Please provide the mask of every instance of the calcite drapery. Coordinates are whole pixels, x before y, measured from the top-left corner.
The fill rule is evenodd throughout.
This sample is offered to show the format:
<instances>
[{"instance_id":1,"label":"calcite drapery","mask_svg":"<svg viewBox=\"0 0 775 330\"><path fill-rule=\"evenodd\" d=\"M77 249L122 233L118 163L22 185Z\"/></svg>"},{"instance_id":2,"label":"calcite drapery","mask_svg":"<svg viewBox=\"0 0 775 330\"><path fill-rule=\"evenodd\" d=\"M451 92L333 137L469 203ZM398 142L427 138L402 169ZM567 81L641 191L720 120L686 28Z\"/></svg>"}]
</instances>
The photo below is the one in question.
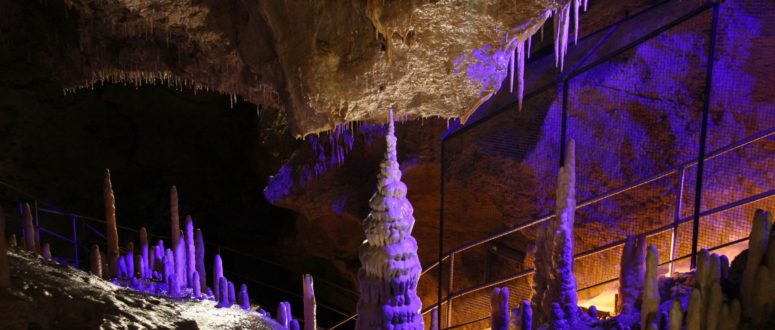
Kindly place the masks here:
<instances>
[{"instance_id":1,"label":"calcite drapery","mask_svg":"<svg viewBox=\"0 0 775 330\"><path fill-rule=\"evenodd\" d=\"M424 329L424 322L420 312L422 303L417 295L417 285L421 271L421 267L417 253L417 242L411 235L414 222L412 206L406 198L407 187L401 180L401 173L397 159L396 144L397 140L394 134L393 114L391 109L387 137L387 151L381 164L377 191L370 200L371 212L362 223L367 239L359 248L359 257L362 266L358 273L361 295L357 306L358 314L356 329Z\"/></svg>"}]
</instances>

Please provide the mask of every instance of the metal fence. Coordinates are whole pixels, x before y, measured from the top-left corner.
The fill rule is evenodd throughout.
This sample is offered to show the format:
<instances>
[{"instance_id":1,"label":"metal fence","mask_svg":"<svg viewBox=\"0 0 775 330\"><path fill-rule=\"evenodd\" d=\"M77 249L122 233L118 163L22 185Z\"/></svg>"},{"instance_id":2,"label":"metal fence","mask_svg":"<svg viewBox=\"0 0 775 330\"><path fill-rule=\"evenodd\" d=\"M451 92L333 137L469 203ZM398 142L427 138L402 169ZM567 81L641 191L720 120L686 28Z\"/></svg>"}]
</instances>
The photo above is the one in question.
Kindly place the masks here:
<instances>
[{"instance_id":1,"label":"metal fence","mask_svg":"<svg viewBox=\"0 0 775 330\"><path fill-rule=\"evenodd\" d=\"M723 33L735 27L725 15L736 14L719 2L691 2L674 0L659 2L605 28L581 37L577 45L570 45L564 73L553 70L554 58L544 50L537 50L525 70L527 91L522 112L517 112L515 98L490 100L492 112L485 107L472 115L467 125L454 125L442 138L439 259L424 267L419 286L423 292L434 292L436 297L423 294L423 313L429 325L431 308L438 308L441 328L488 329L491 289L496 286L509 286L511 304L530 298L533 272L529 249L540 224L553 218L554 195L558 165L564 163L565 140L576 139L577 171L577 201L575 237L575 269L581 305L613 305L622 250L627 235L646 235L648 244L657 245L662 274L690 270L697 249L704 248L733 255L744 248L755 208L775 209L772 170L775 165L775 108L744 108L735 115L752 116L750 128L731 128L708 118L710 114L727 108L723 95L710 87L724 84L719 74L713 75L714 66L725 65L715 49L736 47ZM611 115L602 119L625 124L627 119L612 109L638 107L633 98L643 98L640 119L653 131L642 134L674 136L673 150L661 150L645 144L644 151L631 157L631 164L619 164L604 185L593 171L605 154L598 151L641 133L622 130L606 132L611 141L596 141L582 128L590 111L609 111ZM553 165L538 169L543 190L531 192L538 210L510 210L515 216L502 220L514 225L506 230L479 229L475 221L491 215L460 212L461 205L516 202L526 197L505 189L519 190L522 165L540 138L540 128L557 136L542 139L554 142L545 150ZM626 90L603 102L593 96L596 89L612 87L599 79L601 72L623 84L643 82L653 95L628 95ZM663 134L671 128L648 122L652 116L683 115L681 133ZM622 63L636 55L646 60L645 67L652 69L648 78L633 76ZM669 78L682 75L692 75L689 97L672 93ZM677 35L693 41L689 55L680 58L667 46ZM749 1L747 11L763 17L773 14L765 2ZM477 198L469 183L493 188L504 195ZM351 315L331 328L351 327L358 315ZM480 231L490 231L481 238L460 244L461 237L475 235ZM719 15L728 23L719 32ZM481 157L485 151L492 160Z\"/></svg>"}]
</instances>

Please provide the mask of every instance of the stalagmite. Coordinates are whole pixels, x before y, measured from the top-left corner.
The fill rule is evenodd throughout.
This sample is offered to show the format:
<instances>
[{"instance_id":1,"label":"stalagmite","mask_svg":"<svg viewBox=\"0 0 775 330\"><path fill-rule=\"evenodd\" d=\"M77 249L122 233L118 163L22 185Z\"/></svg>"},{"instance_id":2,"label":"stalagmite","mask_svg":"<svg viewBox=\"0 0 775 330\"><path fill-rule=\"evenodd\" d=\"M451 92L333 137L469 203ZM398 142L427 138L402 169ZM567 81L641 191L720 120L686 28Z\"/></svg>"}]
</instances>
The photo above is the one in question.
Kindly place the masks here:
<instances>
[{"instance_id":1,"label":"stalagmite","mask_svg":"<svg viewBox=\"0 0 775 330\"><path fill-rule=\"evenodd\" d=\"M677 300L673 300L672 303L669 314L669 330L682 330L684 312L682 306L681 302Z\"/></svg>"},{"instance_id":2,"label":"stalagmite","mask_svg":"<svg viewBox=\"0 0 775 330\"><path fill-rule=\"evenodd\" d=\"M235 288L233 282L230 281L227 283L228 287L228 301L230 306L236 304L237 300L236 297Z\"/></svg>"},{"instance_id":3,"label":"stalagmite","mask_svg":"<svg viewBox=\"0 0 775 330\"><path fill-rule=\"evenodd\" d=\"M721 286L719 282L715 282L711 284L710 294L705 313L704 321L706 330L714 330L718 329L723 300L724 298Z\"/></svg>"},{"instance_id":4,"label":"stalagmite","mask_svg":"<svg viewBox=\"0 0 775 330\"><path fill-rule=\"evenodd\" d=\"M629 235L624 245L620 264L619 291L617 303L615 307L617 314L636 312L640 307L642 300L644 274L646 267L646 241L645 236L639 236Z\"/></svg>"},{"instance_id":5,"label":"stalagmite","mask_svg":"<svg viewBox=\"0 0 775 330\"><path fill-rule=\"evenodd\" d=\"M431 311L430 330L439 330L439 318L438 309L437 307L433 307Z\"/></svg>"},{"instance_id":6,"label":"stalagmite","mask_svg":"<svg viewBox=\"0 0 775 330\"><path fill-rule=\"evenodd\" d=\"M126 249L125 262L127 269L127 277L131 277L130 278L135 276L135 269L134 265L135 261L134 254L134 246L132 242L128 242Z\"/></svg>"},{"instance_id":7,"label":"stalagmite","mask_svg":"<svg viewBox=\"0 0 775 330\"><path fill-rule=\"evenodd\" d=\"M495 287L491 293L490 306L491 304L491 328L494 330L508 330L510 322L509 321L508 294L508 287L499 288Z\"/></svg>"},{"instance_id":8,"label":"stalagmite","mask_svg":"<svg viewBox=\"0 0 775 330\"><path fill-rule=\"evenodd\" d=\"M304 329L307 330L313 330L317 329L316 306L316 300L315 296L313 283L313 279L312 275L308 274L303 274L303 285Z\"/></svg>"},{"instance_id":9,"label":"stalagmite","mask_svg":"<svg viewBox=\"0 0 775 330\"><path fill-rule=\"evenodd\" d=\"M574 216L576 203L575 198L575 141L569 140L567 147L567 152L564 166L560 169L558 177L558 185L556 195L556 218L550 221L549 229L552 236L551 255L551 268L550 275L547 281L546 293L543 304L545 317L550 324L555 327L565 327L574 324L578 312L574 266L573 236Z\"/></svg>"},{"instance_id":10,"label":"stalagmite","mask_svg":"<svg viewBox=\"0 0 775 330\"><path fill-rule=\"evenodd\" d=\"M362 266L358 273L361 295L357 305L358 316L355 329L424 329L424 321L420 312L422 303L417 294L417 285L421 271L421 267L417 253L417 242L411 235L414 222L413 209L406 197L406 186L401 180L401 172L398 163L394 130L392 109L389 114L387 140L387 151L380 167L377 191L370 200L371 212L362 223L367 238L359 249L359 257Z\"/></svg>"},{"instance_id":11,"label":"stalagmite","mask_svg":"<svg viewBox=\"0 0 775 330\"><path fill-rule=\"evenodd\" d=\"M136 270L137 271L139 275L138 277L142 279L148 278L147 277L147 267L145 263L145 258L144 260L143 256L139 254L135 256L135 260Z\"/></svg>"},{"instance_id":12,"label":"stalagmite","mask_svg":"<svg viewBox=\"0 0 775 330\"><path fill-rule=\"evenodd\" d=\"M192 278L193 274L196 270L196 257L195 253L194 232L193 221L191 216L187 216L185 226L185 243L186 251L185 249L186 263L186 281L189 288L193 287L192 282Z\"/></svg>"},{"instance_id":13,"label":"stalagmite","mask_svg":"<svg viewBox=\"0 0 775 330\"><path fill-rule=\"evenodd\" d=\"M2 207L0 207L0 288L10 288L10 275L9 266L7 258L7 246L5 237L5 213Z\"/></svg>"},{"instance_id":14,"label":"stalagmite","mask_svg":"<svg viewBox=\"0 0 775 330\"><path fill-rule=\"evenodd\" d=\"M203 289L207 288L206 281L206 274L204 258L205 258L205 249L203 237L201 229L197 229L195 233L195 255L196 261L195 270L199 275L200 283L200 287Z\"/></svg>"},{"instance_id":15,"label":"stalagmite","mask_svg":"<svg viewBox=\"0 0 775 330\"><path fill-rule=\"evenodd\" d=\"M162 277L164 281L168 281L170 276L174 274L174 262L169 249L167 251L168 253L164 256L162 260L163 268Z\"/></svg>"},{"instance_id":16,"label":"stalagmite","mask_svg":"<svg viewBox=\"0 0 775 330\"><path fill-rule=\"evenodd\" d=\"M192 275L192 297L197 298L201 298L202 294L201 286L199 278L198 272L194 271Z\"/></svg>"},{"instance_id":17,"label":"stalagmite","mask_svg":"<svg viewBox=\"0 0 775 330\"><path fill-rule=\"evenodd\" d=\"M276 321L284 328L289 328L290 322L292 319L291 308L289 302L281 302L278 304Z\"/></svg>"},{"instance_id":18,"label":"stalagmite","mask_svg":"<svg viewBox=\"0 0 775 330\"><path fill-rule=\"evenodd\" d=\"M532 323L533 325L531 302L528 300L524 300L521 305L520 309L521 313L520 321L522 330L532 330Z\"/></svg>"},{"instance_id":19,"label":"stalagmite","mask_svg":"<svg viewBox=\"0 0 775 330\"><path fill-rule=\"evenodd\" d=\"M221 292L220 287L220 280L223 276L223 269L222 260L219 254L216 254L214 258L213 267L213 291L215 294L215 299L219 300Z\"/></svg>"},{"instance_id":20,"label":"stalagmite","mask_svg":"<svg viewBox=\"0 0 775 330\"><path fill-rule=\"evenodd\" d=\"M46 260L51 260L52 258L51 252L50 251L50 247L49 243L44 243L41 247L41 256Z\"/></svg>"},{"instance_id":21,"label":"stalagmite","mask_svg":"<svg viewBox=\"0 0 775 330\"><path fill-rule=\"evenodd\" d=\"M103 260L109 265L108 274L109 277L115 277L118 275L119 255L119 242L117 229L117 225L115 199L113 192L109 168L108 170L106 168L104 178L104 200L106 224L106 238L107 242L106 255L106 260Z\"/></svg>"},{"instance_id":22,"label":"stalagmite","mask_svg":"<svg viewBox=\"0 0 775 330\"><path fill-rule=\"evenodd\" d=\"M719 259L720 267L720 274L721 278L726 279L729 277L729 269L730 263L728 257L725 255L721 255Z\"/></svg>"},{"instance_id":23,"label":"stalagmite","mask_svg":"<svg viewBox=\"0 0 775 330\"><path fill-rule=\"evenodd\" d=\"M289 328L291 330L300 330L300 326L298 320L294 319L292 319L290 323Z\"/></svg>"},{"instance_id":24,"label":"stalagmite","mask_svg":"<svg viewBox=\"0 0 775 330\"><path fill-rule=\"evenodd\" d=\"M714 253L710 255L710 259L709 264L710 265L709 272L709 284L718 283L722 279L721 272L721 263L720 256Z\"/></svg>"},{"instance_id":25,"label":"stalagmite","mask_svg":"<svg viewBox=\"0 0 775 330\"><path fill-rule=\"evenodd\" d=\"M767 248L770 230L770 226L772 222L772 215L768 212L757 208L753 221L749 242L748 255L741 285L740 290L742 301L742 308L743 316L750 317L753 305L753 300L757 290L755 284L758 268L761 264L765 252Z\"/></svg>"},{"instance_id":26,"label":"stalagmite","mask_svg":"<svg viewBox=\"0 0 775 330\"><path fill-rule=\"evenodd\" d=\"M700 290L697 288L693 288L688 304L686 318L686 330L701 330L702 319L705 315L702 315L702 307L704 303L703 299L702 299Z\"/></svg>"},{"instance_id":27,"label":"stalagmite","mask_svg":"<svg viewBox=\"0 0 775 330\"><path fill-rule=\"evenodd\" d=\"M11 247L17 247L17 241L16 236L15 234L11 234L11 235L8 242L8 246Z\"/></svg>"},{"instance_id":28,"label":"stalagmite","mask_svg":"<svg viewBox=\"0 0 775 330\"><path fill-rule=\"evenodd\" d=\"M174 252L175 272L178 277L178 284L182 286L187 286L187 281L186 258L186 252L185 241L181 239L178 243L174 248ZM179 232L182 233L182 231Z\"/></svg>"},{"instance_id":29,"label":"stalagmite","mask_svg":"<svg viewBox=\"0 0 775 330\"><path fill-rule=\"evenodd\" d=\"M171 241L171 245L174 249L178 245L180 238L179 214L178 195L177 189L175 185L170 188L170 219Z\"/></svg>"},{"instance_id":30,"label":"stalagmite","mask_svg":"<svg viewBox=\"0 0 775 330\"><path fill-rule=\"evenodd\" d=\"M217 281L218 285L215 287L221 290L218 293L218 302L217 307L222 308L226 307L230 307L228 295L228 280L224 277L220 277Z\"/></svg>"},{"instance_id":31,"label":"stalagmite","mask_svg":"<svg viewBox=\"0 0 775 330\"><path fill-rule=\"evenodd\" d=\"M760 266L757 270L754 286L753 297L750 298L752 303L751 307L749 307L752 323L755 328L759 329L763 328L770 317L772 313L772 303L769 298L770 287L772 284L769 275L769 271L767 266Z\"/></svg>"},{"instance_id":32,"label":"stalagmite","mask_svg":"<svg viewBox=\"0 0 775 330\"><path fill-rule=\"evenodd\" d=\"M141 270L142 278L150 278L151 275L149 270L152 266L152 262L151 257L149 250L149 245L148 240L147 231L145 227L141 227L139 233L142 265L139 265L143 268Z\"/></svg>"},{"instance_id":33,"label":"stalagmite","mask_svg":"<svg viewBox=\"0 0 775 330\"><path fill-rule=\"evenodd\" d=\"M177 281L178 277L174 274L168 276L167 282L168 284L168 295L175 297L181 296L180 295L180 289L179 285Z\"/></svg>"},{"instance_id":34,"label":"stalagmite","mask_svg":"<svg viewBox=\"0 0 775 330\"><path fill-rule=\"evenodd\" d=\"M35 230L33 220L33 216L30 209L30 205L28 203L24 203L23 214L24 242L24 246L26 250L36 252Z\"/></svg>"},{"instance_id":35,"label":"stalagmite","mask_svg":"<svg viewBox=\"0 0 775 330\"><path fill-rule=\"evenodd\" d=\"M650 245L647 251L645 279L643 285L643 292L641 308L641 325L646 325L654 323L657 319L658 315L658 310L660 302L657 270L658 264L658 254L656 246Z\"/></svg>"},{"instance_id":36,"label":"stalagmite","mask_svg":"<svg viewBox=\"0 0 775 330\"><path fill-rule=\"evenodd\" d=\"M246 284L242 284L240 287L239 298L239 303L240 307L244 310L250 310L251 306L248 294L248 290ZM306 324L305 327L306 329Z\"/></svg>"},{"instance_id":37,"label":"stalagmite","mask_svg":"<svg viewBox=\"0 0 775 330\"><path fill-rule=\"evenodd\" d=\"M126 262L126 259L122 257L119 257L119 264L117 276L119 278L129 278L128 274Z\"/></svg>"}]
</instances>

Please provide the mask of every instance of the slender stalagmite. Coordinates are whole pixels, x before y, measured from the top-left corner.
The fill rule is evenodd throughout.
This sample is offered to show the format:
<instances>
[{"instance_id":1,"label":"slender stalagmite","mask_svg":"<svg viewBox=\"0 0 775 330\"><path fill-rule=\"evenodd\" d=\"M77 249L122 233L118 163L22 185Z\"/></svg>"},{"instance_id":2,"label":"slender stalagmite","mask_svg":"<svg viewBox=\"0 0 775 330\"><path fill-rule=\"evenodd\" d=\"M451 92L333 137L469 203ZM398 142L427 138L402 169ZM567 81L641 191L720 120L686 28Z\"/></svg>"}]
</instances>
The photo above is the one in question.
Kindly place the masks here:
<instances>
[{"instance_id":1,"label":"slender stalagmite","mask_svg":"<svg viewBox=\"0 0 775 330\"><path fill-rule=\"evenodd\" d=\"M532 330L533 319L533 315L531 306L531 302L528 300L524 300L521 305L520 312L521 312L520 323L522 330Z\"/></svg>"},{"instance_id":2,"label":"slender stalagmite","mask_svg":"<svg viewBox=\"0 0 775 330\"><path fill-rule=\"evenodd\" d=\"M240 307L244 310L250 310L251 306L249 298L248 291L246 284L242 284L240 287L239 299L239 303Z\"/></svg>"},{"instance_id":3,"label":"slender stalagmite","mask_svg":"<svg viewBox=\"0 0 775 330\"><path fill-rule=\"evenodd\" d=\"M439 330L439 319L438 308L434 306L431 312L430 330Z\"/></svg>"},{"instance_id":4,"label":"slender stalagmite","mask_svg":"<svg viewBox=\"0 0 775 330\"><path fill-rule=\"evenodd\" d=\"M221 281L220 280L223 276L223 267L222 260L219 254L214 256L213 269L213 291L215 295L216 300L220 301L221 291L220 285Z\"/></svg>"},{"instance_id":5,"label":"slender stalagmite","mask_svg":"<svg viewBox=\"0 0 775 330\"><path fill-rule=\"evenodd\" d=\"M141 257L143 261L140 270L143 278L150 278L150 272L149 270L151 266L151 257L149 253L149 245L148 240L147 231L145 227L141 227L139 234L140 238Z\"/></svg>"},{"instance_id":6,"label":"slender stalagmite","mask_svg":"<svg viewBox=\"0 0 775 330\"><path fill-rule=\"evenodd\" d=\"M388 131L386 138L387 150L385 157L380 166L377 191L370 200L371 212L362 223L367 238L358 250L362 268L357 272L361 295L357 305L358 317L356 321L356 329L424 329L424 322L420 312L422 303L417 294L417 285L421 271L421 267L417 253L417 242L411 235L414 222L413 209L406 197L407 187L401 180L401 173L397 157L395 132L392 109L389 114Z\"/></svg>"},{"instance_id":7,"label":"slender stalagmite","mask_svg":"<svg viewBox=\"0 0 775 330\"><path fill-rule=\"evenodd\" d=\"M0 288L10 288L10 274L8 262L7 257L7 246L5 236L5 213L2 207L0 207Z\"/></svg>"},{"instance_id":8,"label":"slender stalagmite","mask_svg":"<svg viewBox=\"0 0 775 330\"><path fill-rule=\"evenodd\" d=\"M171 241L171 245L174 249L178 245L180 238L179 214L178 199L178 195L177 190L175 185L170 188L170 219Z\"/></svg>"},{"instance_id":9,"label":"slender stalagmite","mask_svg":"<svg viewBox=\"0 0 775 330\"><path fill-rule=\"evenodd\" d=\"M196 270L196 262L195 264L196 256L194 238L194 232L193 221L191 217L187 215L185 225L185 243L186 251L185 249L186 261L186 281L189 288L193 287L192 282L192 278L193 274Z\"/></svg>"},{"instance_id":10,"label":"slender stalagmite","mask_svg":"<svg viewBox=\"0 0 775 330\"><path fill-rule=\"evenodd\" d=\"M29 251L36 251L35 230L33 220L33 216L30 209L30 205L28 203L24 203L23 214L24 238L25 245L25 249Z\"/></svg>"},{"instance_id":11,"label":"slender stalagmite","mask_svg":"<svg viewBox=\"0 0 775 330\"><path fill-rule=\"evenodd\" d=\"M233 282L229 281L227 285L228 285L228 297L229 305L235 305L237 301L235 292L235 288Z\"/></svg>"},{"instance_id":12,"label":"slender stalagmite","mask_svg":"<svg viewBox=\"0 0 775 330\"><path fill-rule=\"evenodd\" d=\"M194 271L192 275L192 297L196 298L200 298L201 296L201 286L199 278L198 272Z\"/></svg>"},{"instance_id":13,"label":"slender stalagmite","mask_svg":"<svg viewBox=\"0 0 775 330\"><path fill-rule=\"evenodd\" d=\"M185 288L187 285L186 260L186 252L185 241L182 239L178 241L178 245L174 247L174 251L175 259L174 258L175 266L175 272L178 278L177 283ZM180 231L181 237L182 235L182 231Z\"/></svg>"},{"instance_id":14,"label":"slender stalagmite","mask_svg":"<svg viewBox=\"0 0 775 330\"><path fill-rule=\"evenodd\" d=\"M314 291L313 281L313 277L309 274L303 274L303 288L304 320L304 330L313 330L317 329L316 316L316 301Z\"/></svg>"},{"instance_id":15,"label":"slender stalagmite","mask_svg":"<svg viewBox=\"0 0 775 330\"><path fill-rule=\"evenodd\" d=\"M107 247L106 252L107 262L109 267L108 272L108 277L114 277L118 276L119 257L119 243L117 227L115 200L111 180L109 169L106 169L104 179L104 198L106 225L106 231Z\"/></svg>"},{"instance_id":16,"label":"slender stalagmite","mask_svg":"<svg viewBox=\"0 0 775 330\"><path fill-rule=\"evenodd\" d=\"M508 330L510 324L509 319L508 296L508 287L502 287L504 288L495 287L491 293L490 306L491 304L491 326L492 330Z\"/></svg>"},{"instance_id":17,"label":"slender stalagmite","mask_svg":"<svg viewBox=\"0 0 775 330\"><path fill-rule=\"evenodd\" d=\"M757 289L755 284L759 266L761 265L764 254L767 248L770 229L772 222L772 215L768 212L757 208L753 221L749 242L748 255L740 289L742 301L742 308L743 316L750 317L753 309L754 302L753 302Z\"/></svg>"},{"instance_id":18,"label":"slender stalagmite","mask_svg":"<svg viewBox=\"0 0 775 330\"><path fill-rule=\"evenodd\" d=\"M46 260L51 260L52 258L51 252L50 251L50 247L49 243L44 243L41 247L41 256Z\"/></svg>"},{"instance_id":19,"label":"slender stalagmite","mask_svg":"<svg viewBox=\"0 0 775 330\"><path fill-rule=\"evenodd\" d=\"M683 310L681 302L678 300L673 300L672 303L669 314L669 330L681 330L682 328L684 311Z\"/></svg>"},{"instance_id":20,"label":"slender stalagmite","mask_svg":"<svg viewBox=\"0 0 775 330\"><path fill-rule=\"evenodd\" d=\"M621 259L619 283L619 292L616 309L616 313L633 313L639 309L642 301L643 276L646 268L646 241L645 236L639 236L629 235L625 243Z\"/></svg>"},{"instance_id":21,"label":"slender stalagmite","mask_svg":"<svg viewBox=\"0 0 775 330\"><path fill-rule=\"evenodd\" d=\"M658 254L657 249L654 245L648 246L646 261L646 268L645 277L643 285L643 291L641 309L641 326L644 327L649 324L653 324L657 320L658 310L660 303L657 269L658 265Z\"/></svg>"},{"instance_id":22,"label":"slender stalagmite","mask_svg":"<svg viewBox=\"0 0 775 330\"><path fill-rule=\"evenodd\" d=\"M200 286L204 292L207 287L206 282L206 275L204 257L205 259L205 247L202 233L201 229L196 229L195 236L195 246L196 268L196 272L199 274Z\"/></svg>"}]
</instances>

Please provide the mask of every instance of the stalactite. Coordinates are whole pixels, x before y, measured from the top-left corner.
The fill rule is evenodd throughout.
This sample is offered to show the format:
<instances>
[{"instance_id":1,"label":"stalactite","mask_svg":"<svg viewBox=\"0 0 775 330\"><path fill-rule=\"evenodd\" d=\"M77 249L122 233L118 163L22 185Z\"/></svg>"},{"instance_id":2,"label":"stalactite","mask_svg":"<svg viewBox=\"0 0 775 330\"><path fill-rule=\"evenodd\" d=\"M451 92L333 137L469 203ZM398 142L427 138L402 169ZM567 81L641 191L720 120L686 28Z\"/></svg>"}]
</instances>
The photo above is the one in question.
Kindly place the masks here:
<instances>
[{"instance_id":1,"label":"stalactite","mask_svg":"<svg viewBox=\"0 0 775 330\"><path fill-rule=\"evenodd\" d=\"M580 17L579 12L579 8L581 4L581 0L571 0L573 4L574 16L574 44L577 44L578 38L579 25Z\"/></svg>"},{"instance_id":2,"label":"stalactite","mask_svg":"<svg viewBox=\"0 0 775 330\"><path fill-rule=\"evenodd\" d=\"M303 296L304 318L304 330L317 330L316 304L316 300L314 290L313 281L313 277L309 274L303 274Z\"/></svg>"},{"instance_id":3,"label":"stalactite","mask_svg":"<svg viewBox=\"0 0 775 330\"><path fill-rule=\"evenodd\" d=\"M412 206L406 198L407 187L401 180L401 173L397 158L395 130L392 109L389 114L388 131L386 136L387 150L385 157L380 166L377 191L369 201L371 212L362 223L367 240L359 247L359 257L362 266L358 273L361 295L357 305L359 317L356 321L356 329L400 328L405 329L422 329L424 321L419 313L422 303L417 294L417 285L421 271L421 267L417 253L417 241L410 235L415 221Z\"/></svg>"},{"instance_id":4,"label":"stalactite","mask_svg":"<svg viewBox=\"0 0 775 330\"><path fill-rule=\"evenodd\" d=\"M645 236L637 236L632 235L628 236L623 249L620 265L619 288L618 300L615 309L617 314L627 313L631 313L639 309L642 301L643 276L646 266L646 241Z\"/></svg>"},{"instance_id":5,"label":"stalactite","mask_svg":"<svg viewBox=\"0 0 775 330\"><path fill-rule=\"evenodd\" d=\"M171 241L171 247L177 247L180 239L179 212L178 193L175 185L170 188L170 219Z\"/></svg>"},{"instance_id":6,"label":"stalactite","mask_svg":"<svg viewBox=\"0 0 775 330\"><path fill-rule=\"evenodd\" d=\"M24 203L23 211L23 215L24 239L24 246L26 250L36 252L35 227L34 228L33 216L30 209L30 205L28 203Z\"/></svg>"},{"instance_id":7,"label":"stalactite","mask_svg":"<svg viewBox=\"0 0 775 330\"><path fill-rule=\"evenodd\" d=\"M564 61L567 50L570 15L570 1L554 11L554 46L556 67L559 67L562 72L564 68Z\"/></svg>"},{"instance_id":8,"label":"stalactite","mask_svg":"<svg viewBox=\"0 0 775 330\"><path fill-rule=\"evenodd\" d=\"M5 237L5 213L2 207L0 207L0 289L10 287L10 273L8 261L7 256L7 246Z\"/></svg>"},{"instance_id":9,"label":"stalactite","mask_svg":"<svg viewBox=\"0 0 775 330\"><path fill-rule=\"evenodd\" d=\"M765 252L767 248L770 229L772 222L772 215L768 212L757 208L753 221L749 242L748 255L740 289L742 301L742 311L744 317L750 317L753 305L753 300L756 295L757 289L755 285L759 266L760 266Z\"/></svg>"},{"instance_id":10,"label":"stalactite","mask_svg":"<svg viewBox=\"0 0 775 330\"><path fill-rule=\"evenodd\" d=\"M199 275L200 287L204 290L207 286L206 282L205 257L205 248L203 236L201 229L197 229L195 233L195 243L196 265L196 271Z\"/></svg>"},{"instance_id":11,"label":"stalactite","mask_svg":"<svg viewBox=\"0 0 775 330\"><path fill-rule=\"evenodd\" d=\"M522 109L524 89L525 82L524 81L525 59L525 46L524 41L518 41L516 49L516 53L517 59L516 58L517 70L517 77L518 83L517 90L518 110L521 111Z\"/></svg>"},{"instance_id":12,"label":"stalactite","mask_svg":"<svg viewBox=\"0 0 775 330\"><path fill-rule=\"evenodd\" d=\"M223 276L223 267L222 260L219 254L216 254L214 258L213 267L213 283L214 291L216 299L220 301L221 292L220 287L220 280Z\"/></svg>"},{"instance_id":13,"label":"stalactite","mask_svg":"<svg viewBox=\"0 0 775 330\"><path fill-rule=\"evenodd\" d=\"M660 303L659 288L657 271L658 263L658 255L657 248L652 245L647 249L645 278L643 285L643 291L641 309L641 325L644 326L657 322L658 310Z\"/></svg>"},{"instance_id":14,"label":"stalactite","mask_svg":"<svg viewBox=\"0 0 775 330\"><path fill-rule=\"evenodd\" d=\"M193 274L196 270L195 253L194 232L193 221L190 215L186 217L185 228L185 250L186 262L185 266L186 270L186 283L189 288L193 287L192 278Z\"/></svg>"},{"instance_id":15,"label":"stalactite","mask_svg":"<svg viewBox=\"0 0 775 330\"><path fill-rule=\"evenodd\" d=\"M532 44L532 35L530 35L527 40L527 44L526 57L528 59L530 59Z\"/></svg>"},{"instance_id":16,"label":"stalactite","mask_svg":"<svg viewBox=\"0 0 775 330\"><path fill-rule=\"evenodd\" d=\"M248 293L248 289L246 284L242 284L240 287L239 296L239 303L240 307L244 310L250 310L251 306ZM305 327L306 329L306 324Z\"/></svg>"},{"instance_id":17,"label":"stalactite","mask_svg":"<svg viewBox=\"0 0 775 330\"><path fill-rule=\"evenodd\" d=\"M491 328L494 330L508 330L510 322L509 323L508 293L508 287L499 288L497 287L492 290L490 302L491 312Z\"/></svg>"},{"instance_id":18,"label":"stalactite","mask_svg":"<svg viewBox=\"0 0 775 330\"><path fill-rule=\"evenodd\" d=\"M109 169L106 168L104 178L104 202L105 208L107 249L106 254L107 260L104 261L109 264L108 275L110 277L115 277L118 275L119 255L119 245L116 214L115 199L113 191Z\"/></svg>"}]
</instances>

